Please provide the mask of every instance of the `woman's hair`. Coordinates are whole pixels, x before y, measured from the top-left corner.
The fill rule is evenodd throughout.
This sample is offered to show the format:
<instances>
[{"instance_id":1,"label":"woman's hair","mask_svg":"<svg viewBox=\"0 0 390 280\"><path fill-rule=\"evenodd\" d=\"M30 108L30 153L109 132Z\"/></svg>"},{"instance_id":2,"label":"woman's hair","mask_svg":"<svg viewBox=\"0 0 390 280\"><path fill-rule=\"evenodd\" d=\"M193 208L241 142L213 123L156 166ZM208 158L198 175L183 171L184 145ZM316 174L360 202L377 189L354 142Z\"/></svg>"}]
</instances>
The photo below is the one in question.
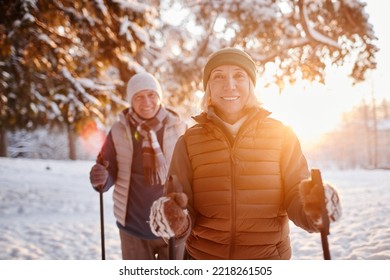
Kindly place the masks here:
<instances>
[{"instance_id":1,"label":"woman's hair","mask_svg":"<svg viewBox=\"0 0 390 280\"><path fill-rule=\"evenodd\" d=\"M261 106L261 102L260 101L256 96L255 92L255 88L252 80L250 78L249 81L249 95L246 106L244 106L248 108L255 107L259 107ZM207 112L208 110L208 106L211 105L210 102L211 98L211 94L209 85L207 84L206 90L204 95L201 101L201 111L203 112Z\"/></svg>"}]
</instances>

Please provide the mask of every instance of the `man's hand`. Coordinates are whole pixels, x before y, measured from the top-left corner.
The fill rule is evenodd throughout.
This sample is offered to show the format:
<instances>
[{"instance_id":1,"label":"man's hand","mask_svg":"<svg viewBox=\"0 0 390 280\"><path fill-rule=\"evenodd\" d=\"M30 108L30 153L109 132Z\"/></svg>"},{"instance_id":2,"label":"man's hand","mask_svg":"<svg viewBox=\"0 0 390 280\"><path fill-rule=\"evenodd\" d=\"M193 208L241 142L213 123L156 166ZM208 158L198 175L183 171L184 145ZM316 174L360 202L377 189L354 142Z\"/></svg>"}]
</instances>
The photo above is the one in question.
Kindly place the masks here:
<instances>
[{"instance_id":1,"label":"man's hand","mask_svg":"<svg viewBox=\"0 0 390 280\"><path fill-rule=\"evenodd\" d=\"M104 186L108 179L109 175L107 169L108 165L108 161L103 161L103 165L99 163L97 163L91 168L90 175L90 181L92 185L96 188L100 190Z\"/></svg>"}]
</instances>

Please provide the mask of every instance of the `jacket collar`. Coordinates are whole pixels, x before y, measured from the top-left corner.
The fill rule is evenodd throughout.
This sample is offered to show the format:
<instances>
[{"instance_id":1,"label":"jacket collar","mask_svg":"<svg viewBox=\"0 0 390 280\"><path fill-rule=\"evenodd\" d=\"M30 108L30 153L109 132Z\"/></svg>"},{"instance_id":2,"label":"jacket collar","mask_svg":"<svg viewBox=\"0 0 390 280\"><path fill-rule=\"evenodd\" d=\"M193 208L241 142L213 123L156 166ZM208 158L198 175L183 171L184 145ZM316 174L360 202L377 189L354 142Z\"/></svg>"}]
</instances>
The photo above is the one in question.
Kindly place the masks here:
<instances>
[{"instance_id":1,"label":"jacket collar","mask_svg":"<svg viewBox=\"0 0 390 280\"><path fill-rule=\"evenodd\" d=\"M248 112L247 113L248 117L245 123L252 119L252 118L257 117L263 119L271 115L271 112L263 108L259 107L254 107L252 108L248 108L247 110ZM192 117L196 122L200 124L204 124L212 121L208 115L208 113L206 112L202 112L202 113L196 116Z\"/></svg>"}]
</instances>

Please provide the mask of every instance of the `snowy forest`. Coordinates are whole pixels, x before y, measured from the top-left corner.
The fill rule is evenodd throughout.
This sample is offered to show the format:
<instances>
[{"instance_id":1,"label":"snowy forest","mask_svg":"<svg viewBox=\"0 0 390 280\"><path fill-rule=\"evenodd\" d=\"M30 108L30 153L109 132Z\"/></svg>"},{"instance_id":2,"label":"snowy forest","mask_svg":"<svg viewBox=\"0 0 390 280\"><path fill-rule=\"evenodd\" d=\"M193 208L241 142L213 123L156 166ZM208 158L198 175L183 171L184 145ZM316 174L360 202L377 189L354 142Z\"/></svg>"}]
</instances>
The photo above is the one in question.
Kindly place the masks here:
<instances>
[{"instance_id":1,"label":"snowy forest","mask_svg":"<svg viewBox=\"0 0 390 280\"><path fill-rule=\"evenodd\" d=\"M355 168L374 169L390 169L390 154L389 150L390 144L390 101L384 100L378 103L375 99L368 101L364 100L350 111L343 114L342 120L338 128L331 132L324 135L320 141L310 148L308 152L313 160L319 162L328 167L333 167L341 169Z\"/></svg>"},{"instance_id":2,"label":"snowy forest","mask_svg":"<svg viewBox=\"0 0 390 280\"><path fill-rule=\"evenodd\" d=\"M330 66L342 66L347 63L352 65L349 77L357 84L365 81L369 72L376 69L377 40L363 1L355 0L196 0L96 0L92 1L74 0L1 0L0 17L0 156L58 159L93 159L117 113L128 105L124 100L126 83L133 74L147 70L155 74L163 88L165 102L185 118L189 118L196 110L201 88L202 68L209 54L222 47L231 46L245 48L257 62L258 76L264 86L276 85L282 95L286 85L301 80L326 84L326 68ZM308 152L313 160L325 162L340 167L389 168L390 123L389 102L378 103L370 100L345 113L342 124Z\"/></svg>"}]
</instances>

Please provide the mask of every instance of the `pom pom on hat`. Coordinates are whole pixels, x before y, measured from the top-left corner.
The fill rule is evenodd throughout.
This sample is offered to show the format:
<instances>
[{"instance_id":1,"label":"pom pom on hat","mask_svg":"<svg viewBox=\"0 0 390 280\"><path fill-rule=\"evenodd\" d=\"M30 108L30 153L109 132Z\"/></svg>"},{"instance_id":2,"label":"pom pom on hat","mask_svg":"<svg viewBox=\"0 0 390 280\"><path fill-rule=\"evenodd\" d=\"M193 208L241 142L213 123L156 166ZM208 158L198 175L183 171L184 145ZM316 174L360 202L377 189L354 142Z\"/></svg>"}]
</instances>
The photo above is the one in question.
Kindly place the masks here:
<instances>
[{"instance_id":1,"label":"pom pom on hat","mask_svg":"<svg viewBox=\"0 0 390 280\"><path fill-rule=\"evenodd\" d=\"M160 84L156 78L151 74L146 72L142 72L144 73L138 73L132 76L128 82L127 85L127 96L126 100L131 104L132 99L135 94L143 90L150 90L154 91L159 97L161 101L162 99L162 90Z\"/></svg>"},{"instance_id":2,"label":"pom pom on hat","mask_svg":"<svg viewBox=\"0 0 390 280\"><path fill-rule=\"evenodd\" d=\"M224 48L215 52L210 55L206 64L204 68L203 75L203 84L204 90L206 90L207 84L211 73L213 69L219 66L224 65L235 65L241 67L246 71L253 82L254 85L256 85L256 65L252 58L245 52L241 50L236 48L228 47L229 48Z\"/></svg>"}]
</instances>

